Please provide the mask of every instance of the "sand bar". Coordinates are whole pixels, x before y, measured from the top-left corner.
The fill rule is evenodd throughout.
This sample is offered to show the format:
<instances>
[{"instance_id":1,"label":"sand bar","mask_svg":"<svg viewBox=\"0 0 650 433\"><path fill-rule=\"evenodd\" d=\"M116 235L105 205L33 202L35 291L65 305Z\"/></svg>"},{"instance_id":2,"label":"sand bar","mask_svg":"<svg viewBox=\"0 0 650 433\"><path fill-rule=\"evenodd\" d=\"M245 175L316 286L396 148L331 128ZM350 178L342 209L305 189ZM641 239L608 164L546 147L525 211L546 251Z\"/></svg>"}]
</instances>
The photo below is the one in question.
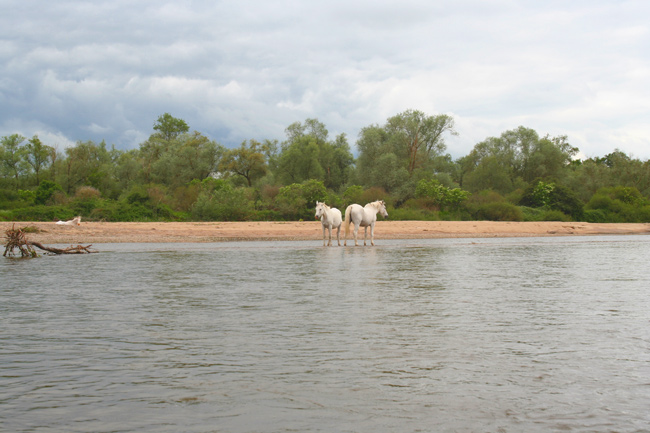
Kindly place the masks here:
<instances>
[{"instance_id":1,"label":"sand bar","mask_svg":"<svg viewBox=\"0 0 650 433\"><path fill-rule=\"evenodd\" d=\"M35 233L29 233L28 238L45 244L66 244L133 243L212 242L267 240L321 240L323 236L320 221L290 222L156 222L150 223L128 222L86 222L82 220L80 226L69 226L57 225L53 222L1 222L2 233L9 228L32 226L39 230ZM614 224L571 222L504 222L482 221L398 221L382 220L377 222L375 229L375 240L390 239L460 238L475 237L516 237L598 235L650 234L650 223L630 223ZM360 230L360 239L364 231Z\"/></svg>"}]
</instances>

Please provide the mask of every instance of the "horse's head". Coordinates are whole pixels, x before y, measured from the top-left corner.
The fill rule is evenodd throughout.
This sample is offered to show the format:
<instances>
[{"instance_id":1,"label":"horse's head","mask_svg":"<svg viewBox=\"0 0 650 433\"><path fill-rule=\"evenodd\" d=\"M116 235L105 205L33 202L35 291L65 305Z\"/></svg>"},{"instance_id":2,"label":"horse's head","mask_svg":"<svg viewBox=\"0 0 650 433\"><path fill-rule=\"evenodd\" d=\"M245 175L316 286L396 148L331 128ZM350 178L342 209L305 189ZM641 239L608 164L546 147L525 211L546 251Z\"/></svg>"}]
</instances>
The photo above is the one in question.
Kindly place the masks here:
<instances>
[{"instance_id":1,"label":"horse's head","mask_svg":"<svg viewBox=\"0 0 650 433\"><path fill-rule=\"evenodd\" d=\"M323 214L325 210L325 203L317 201L316 200L315 217L316 219L320 218Z\"/></svg>"},{"instance_id":2,"label":"horse's head","mask_svg":"<svg viewBox=\"0 0 650 433\"><path fill-rule=\"evenodd\" d=\"M377 201L378 205L379 213L385 218L389 217L386 209L386 203L382 200Z\"/></svg>"}]
</instances>

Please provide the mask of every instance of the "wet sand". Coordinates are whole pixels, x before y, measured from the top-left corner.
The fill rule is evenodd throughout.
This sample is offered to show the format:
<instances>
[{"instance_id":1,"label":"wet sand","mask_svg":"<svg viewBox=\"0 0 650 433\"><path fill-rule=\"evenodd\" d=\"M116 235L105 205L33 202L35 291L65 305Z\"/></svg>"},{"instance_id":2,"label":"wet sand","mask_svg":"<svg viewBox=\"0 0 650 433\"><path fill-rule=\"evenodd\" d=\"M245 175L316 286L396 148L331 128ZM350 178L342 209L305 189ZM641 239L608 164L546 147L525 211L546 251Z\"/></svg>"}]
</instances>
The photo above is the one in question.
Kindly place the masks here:
<instances>
[{"instance_id":1,"label":"wet sand","mask_svg":"<svg viewBox=\"0 0 650 433\"><path fill-rule=\"evenodd\" d=\"M292 222L161 222L147 223L125 222L82 222L80 226L58 225L52 222L0 222L2 232L13 227L34 227L39 231L28 234L28 239L46 244L146 243L251 241L268 240L322 240L322 229L319 221ZM650 234L650 224L638 223L609 224L573 222L504 222L482 221L401 221L379 220L375 227L375 242L385 239L454 238L473 237L515 237ZM363 239L363 229L360 229L359 238ZM333 232L334 244L337 235ZM343 228L341 238L345 237Z\"/></svg>"}]
</instances>

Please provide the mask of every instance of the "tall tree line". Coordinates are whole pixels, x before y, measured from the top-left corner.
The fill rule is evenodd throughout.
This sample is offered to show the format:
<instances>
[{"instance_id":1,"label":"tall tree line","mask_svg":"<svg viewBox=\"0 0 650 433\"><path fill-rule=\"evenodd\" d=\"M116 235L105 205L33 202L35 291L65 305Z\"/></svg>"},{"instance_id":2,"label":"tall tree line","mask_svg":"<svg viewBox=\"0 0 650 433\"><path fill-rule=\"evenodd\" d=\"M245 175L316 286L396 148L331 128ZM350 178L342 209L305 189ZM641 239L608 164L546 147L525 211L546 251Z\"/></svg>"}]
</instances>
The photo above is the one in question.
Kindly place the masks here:
<instances>
[{"instance_id":1,"label":"tall tree line","mask_svg":"<svg viewBox=\"0 0 650 433\"><path fill-rule=\"evenodd\" d=\"M102 142L80 141L62 151L42 143L37 135L29 139L17 134L2 137L0 143L0 218L9 219L30 215L29 208L35 206L58 207L59 211L82 211L95 218L251 219L280 219L307 218L313 198L343 206L352 201L385 199L396 212L390 213L403 218L482 218L505 219L556 218L615 220L644 220L650 194L650 163L632 157L615 148L607 155L580 161L575 158L579 151L566 136L541 136L534 130L521 126L477 143L468 155L454 160L447 151L446 139L457 134L452 116L444 114L432 115L416 110L407 110L388 118L384 123L362 127L355 143L359 154L354 158L345 133L331 137L325 125L315 118L293 123L286 128L284 141L248 139L230 150L197 131L192 131L185 121L165 112L154 122L151 135L135 149L123 151ZM228 207L240 206L244 212L232 213Z\"/></svg>"}]
</instances>

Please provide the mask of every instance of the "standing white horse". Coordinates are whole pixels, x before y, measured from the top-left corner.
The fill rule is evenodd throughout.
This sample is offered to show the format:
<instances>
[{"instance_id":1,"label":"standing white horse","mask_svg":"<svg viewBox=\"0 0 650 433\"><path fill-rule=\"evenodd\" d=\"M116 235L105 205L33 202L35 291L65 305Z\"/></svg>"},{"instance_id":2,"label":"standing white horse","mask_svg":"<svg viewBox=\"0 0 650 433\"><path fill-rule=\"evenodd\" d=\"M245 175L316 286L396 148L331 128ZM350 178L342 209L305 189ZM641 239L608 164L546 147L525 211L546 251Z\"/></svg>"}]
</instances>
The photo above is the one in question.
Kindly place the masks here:
<instances>
[{"instance_id":1,"label":"standing white horse","mask_svg":"<svg viewBox=\"0 0 650 433\"><path fill-rule=\"evenodd\" d=\"M344 246L346 246L350 223L354 223L354 236L355 246L359 246L357 238L359 226L364 227L364 247L366 244L367 230L369 225L371 230L371 245L374 245L374 227L377 217L377 213L380 213L384 218L388 217L388 214L386 210L386 203L382 200L366 204L363 208L357 204L353 204L347 207L345 214L345 231Z\"/></svg>"},{"instance_id":2,"label":"standing white horse","mask_svg":"<svg viewBox=\"0 0 650 433\"><path fill-rule=\"evenodd\" d=\"M323 246L332 246L332 230L333 228L337 229L337 238L338 246L340 246L340 233L342 221L342 213L336 208L331 208L323 202L316 201L315 217L321 219L323 231ZM329 242L326 242L326 229L329 230Z\"/></svg>"}]
</instances>

